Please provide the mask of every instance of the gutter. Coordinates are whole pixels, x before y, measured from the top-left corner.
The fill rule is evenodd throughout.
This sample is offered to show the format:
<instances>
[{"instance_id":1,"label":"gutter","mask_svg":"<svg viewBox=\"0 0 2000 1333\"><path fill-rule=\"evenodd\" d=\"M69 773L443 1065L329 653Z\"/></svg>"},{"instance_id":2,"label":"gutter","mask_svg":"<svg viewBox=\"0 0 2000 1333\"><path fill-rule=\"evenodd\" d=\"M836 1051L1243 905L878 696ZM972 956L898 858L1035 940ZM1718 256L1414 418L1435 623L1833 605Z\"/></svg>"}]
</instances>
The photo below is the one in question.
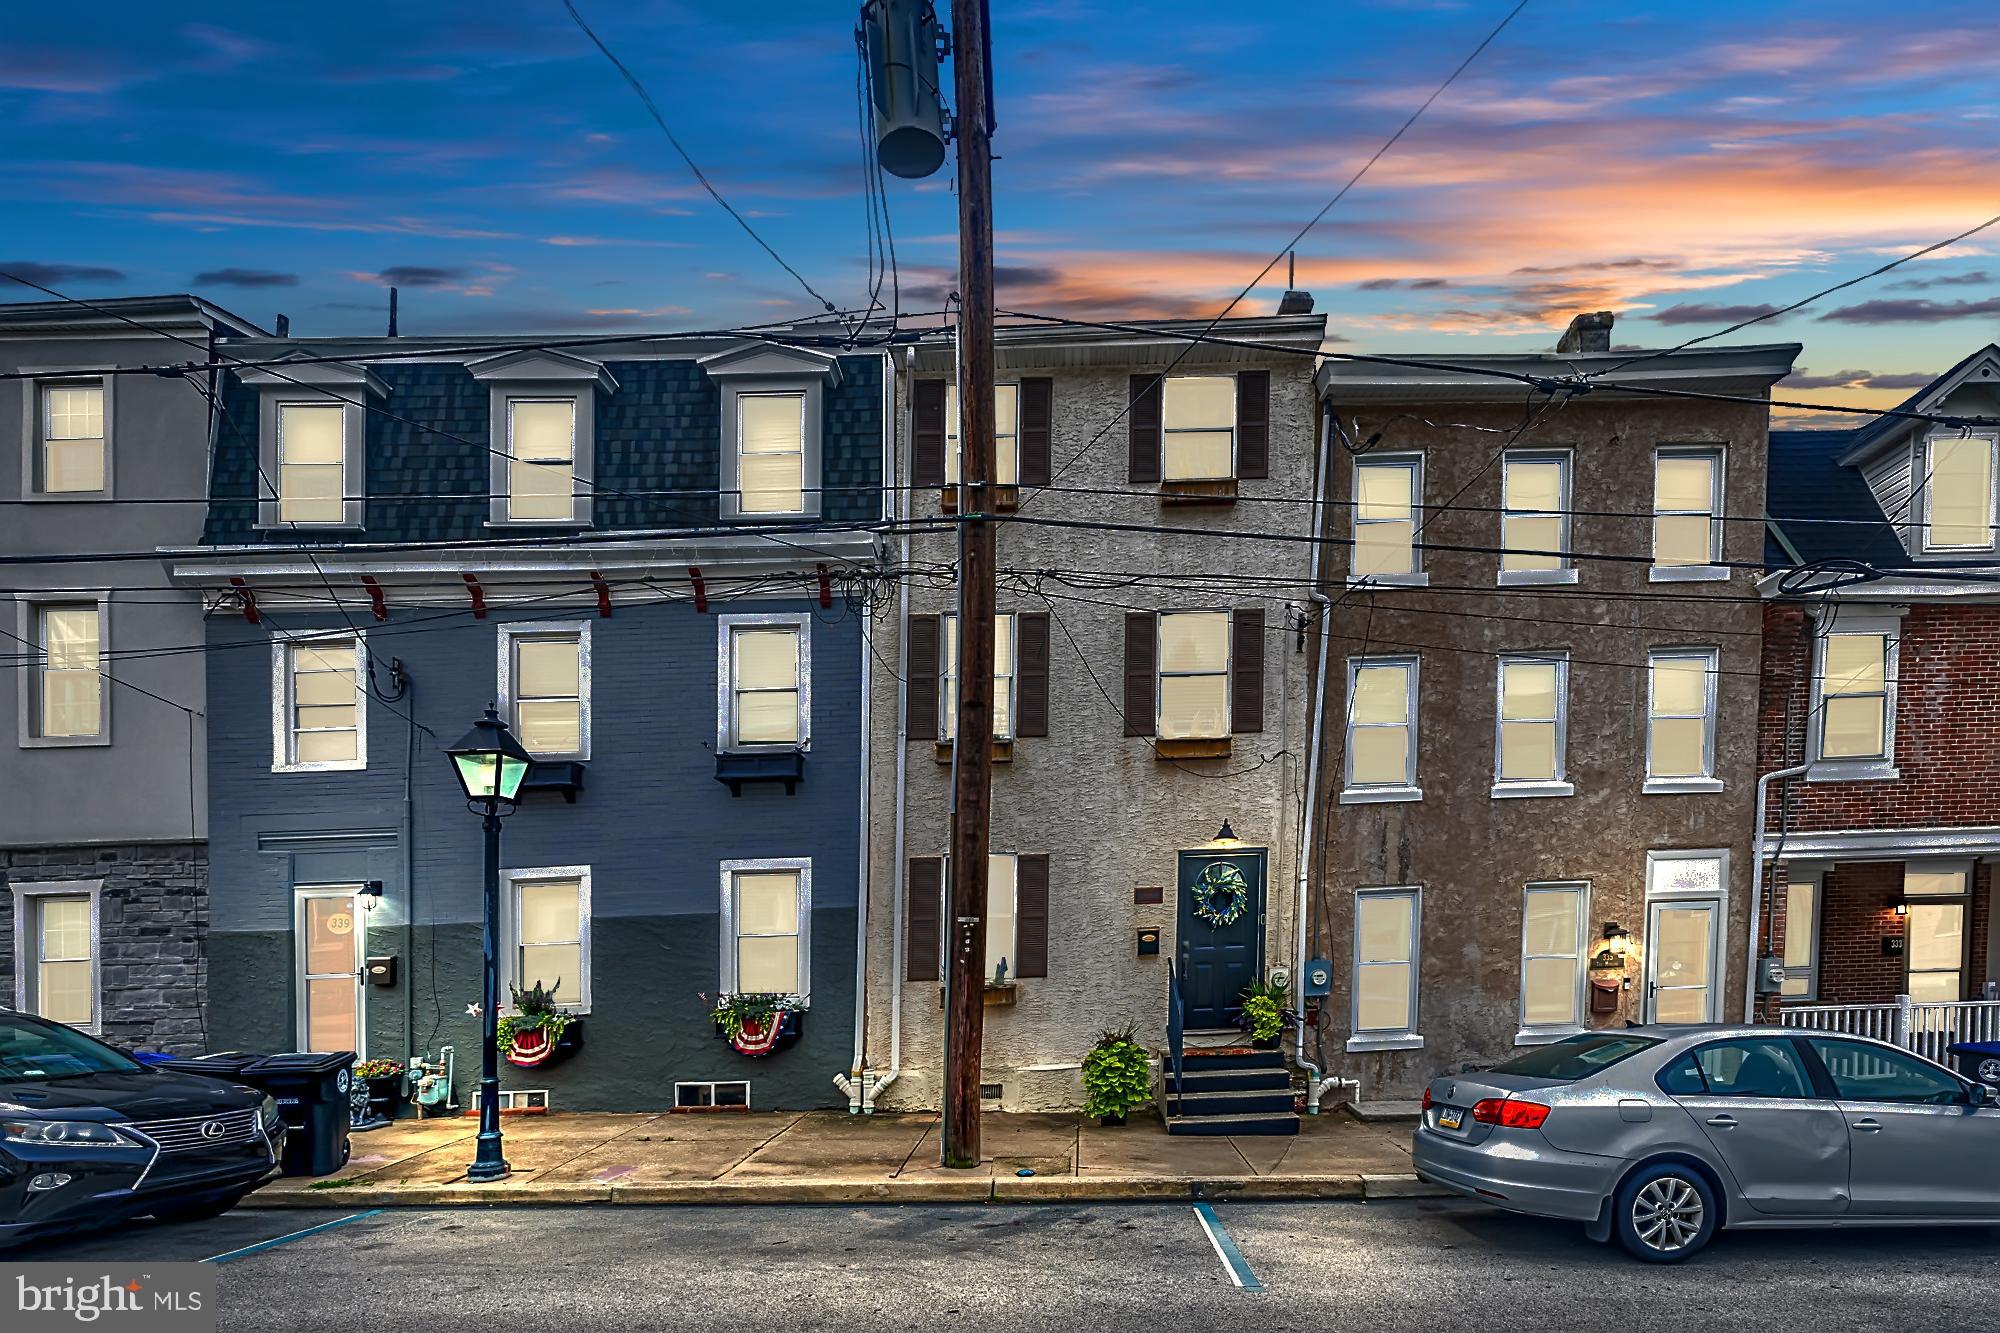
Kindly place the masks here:
<instances>
[{"instance_id":1,"label":"gutter","mask_svg":"<svg viewBox=\"0 0 2000 1333\"><path fill-rule=\"evenodd\" d=\"M1757 977L1764 878L1768 791L1773 781L1805 775L1813 765L1808 762L1762 774L1757 781L1752 885L1746 961L1746 993L1744 1009L1744 1023L1754 1023L1757 1003Z\"/></svg>"}]
</instances>

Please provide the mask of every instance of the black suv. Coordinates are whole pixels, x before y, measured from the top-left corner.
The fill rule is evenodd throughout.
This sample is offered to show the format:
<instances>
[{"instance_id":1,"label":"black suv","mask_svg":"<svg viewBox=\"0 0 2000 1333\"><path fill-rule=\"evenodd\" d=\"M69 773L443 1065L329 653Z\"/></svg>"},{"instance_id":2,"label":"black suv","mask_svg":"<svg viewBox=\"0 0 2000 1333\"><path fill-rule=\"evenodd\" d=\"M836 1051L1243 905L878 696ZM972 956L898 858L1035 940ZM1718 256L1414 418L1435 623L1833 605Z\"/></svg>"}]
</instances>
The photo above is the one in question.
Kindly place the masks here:
<instances>
[{"instance_id":1,"label":"black suv","mask_svg":"<svg viewBox=\"0 0 2000 1333\"><path fill-rule=\"evenodd\" d=\"M216 1079L152 1070L128 1054L62 1024L0 1009L0 1246L53 1232L108 1225L149 1214L162 1219L190 1219L219 1215L277 1171L286 1132L273 1099L254 1089Z\"/></svg>"}]
</instances>

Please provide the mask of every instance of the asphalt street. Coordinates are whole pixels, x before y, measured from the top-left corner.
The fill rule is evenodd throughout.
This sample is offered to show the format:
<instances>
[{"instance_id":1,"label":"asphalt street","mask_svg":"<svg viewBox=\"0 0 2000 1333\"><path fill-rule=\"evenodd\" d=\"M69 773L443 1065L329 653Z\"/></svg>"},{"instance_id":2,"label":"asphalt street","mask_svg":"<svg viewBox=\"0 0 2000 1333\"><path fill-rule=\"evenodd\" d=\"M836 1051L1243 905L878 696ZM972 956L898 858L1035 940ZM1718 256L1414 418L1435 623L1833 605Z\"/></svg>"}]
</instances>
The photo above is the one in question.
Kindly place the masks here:
<instances>
[{"instance_id":1,"label":"asphalt street","mask_svg":"<svg viewBox=\"0 0 2000 1333\"><path fill-rule=\"evenodd\" d=\"M1567 1225L1511 1218L1468 1202L1423 1200L1386 1203L1215 1204L1210 1227L1191 1205L646 1208L633 1207L332 1211L242 1210L203 1224L155 1225L10 1251L0 1261L106 1258L219 1259L223 1329L437 1333L437 1329L632 1330L896 1329L1121 1330L1531 1329L1764 1330L1808 1324L1817 1331L1992 1328L2000 1244L1993 1229L1728 1234L1688 1266L1643 1267Z\"/></svg>"}]
</instances>

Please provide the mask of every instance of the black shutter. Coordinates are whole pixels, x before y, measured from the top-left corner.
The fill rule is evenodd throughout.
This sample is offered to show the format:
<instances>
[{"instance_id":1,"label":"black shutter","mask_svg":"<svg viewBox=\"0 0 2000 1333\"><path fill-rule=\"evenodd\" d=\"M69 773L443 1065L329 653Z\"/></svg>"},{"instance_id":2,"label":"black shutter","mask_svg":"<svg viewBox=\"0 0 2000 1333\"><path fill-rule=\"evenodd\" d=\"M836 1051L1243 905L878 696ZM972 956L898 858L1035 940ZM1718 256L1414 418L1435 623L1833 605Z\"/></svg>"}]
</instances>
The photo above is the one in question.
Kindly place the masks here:
<instances>
[{"instance_id":1,"label":"black shutter","mask_svg":"<svg viewBox=\"0 0 2000 1333\"><path fill-rule=\"evenodd\" d=\"M939 735L940 618L936 615L912 615L908 627L907 679L905 687L908 736L917 739L933 739Z\"/></svg>"},{"instance_id":2,"label":"black shutter","mask_svg":"<svg viewBox=\"0 0 2000 1333\"><path fill-rule=\"evenodd\" d=\"M1048 684L1050 653L1050 626L1047 612L1017 613L1015 620L1016 634L1015 654L1016 694L1014 714L1014 733L1021 737L1040 737L1048 735Z\"/></svg>"},{"instance_id":3,"label":"black shutter","mask_svg":"<svg viewBox=\"0 0 2000 1333\"><path fill-rule=\"evenodd\" d=\"M1231 659L1231 693L1232 731L1237 733L1260 732L1264 729L1264 703L1265 613L1262 607L1237 609L1233 612Z\"/></svg>"},{"instance_id":4,"label":"black shutter","mask_svg":"<svg viewBox=\"0 0 2000 1333\"><path fill-rule=\"evenodd\" d=\"M1157 639L1156 617L1150 612L1133 612L1126 615L1125 625L1124 734L1128 736L1151 736L1155 734Z\"/></svg>"},{"instance_id":5,"label":"black shutter","mask_svg":"<svg viewBox=\"0 0 2000 1333\"><path fill-rule=\"evenodd\" d=\"M1021 854L1017 858L1015 917L1016 943L1014 975L1021 978L1039 978L1048 976L1049 857L1045 854Z\"/></svg>"},{"instance_id":6,"label":"black shutter","mask_svg":"<svg viewBox=\"0 0 2000 1333\"><path fill-rule=\"evenodd\" d=\"M1162 388L1163 378L1158 375L1134 375L1129 378L1128 435L1128 480L1132 482L1157 482L1161 480Z\"/></svg>"},{"instance_id":7,"label":"black shutter","mask_svg":"<svg viewBox=\"0 0 2000 1333\"><path fill-rule=\"evenodd\" d=\"M1269 476L1270 375L1268 371L1244 371L1237 374L1237 477L1249 479L1261 479Z\"/></svg>"},{"instance_id":8,"label":"black shutter","mask_svg":"<svg viewBox=\"0 0 2000 1333\"><path fill-rule=\"evenodd\" d=\"M1017 408L1018 413L1019 481L1022 486L1045 486L1051 483L1052 461L1052 379L1044 378L1024 378L1019 382Z\"/></svg>"},{"instance_id":9,"label":"black shutter","mask_svg":"<svg viewBox=\"0 0 2000 1333\"><path fill-rule=\"evenodd\" d=\"M908 860L906 883L906 981L933 981L941 978L940 955L942 937L943 882L941 857L919 857Z\"/></svg>"},{"instance_id":10,"label":"black shutter","mask_svg":"<svg viewBox=\"0 0 2000 1333\"><path fill-rule=\"evenodd\" d=\"M919 380L913 385L912 485L923 487L940 487L944 486L946 434L945 412L947 384L942 380Z\"/></svg>"}]
</instances>

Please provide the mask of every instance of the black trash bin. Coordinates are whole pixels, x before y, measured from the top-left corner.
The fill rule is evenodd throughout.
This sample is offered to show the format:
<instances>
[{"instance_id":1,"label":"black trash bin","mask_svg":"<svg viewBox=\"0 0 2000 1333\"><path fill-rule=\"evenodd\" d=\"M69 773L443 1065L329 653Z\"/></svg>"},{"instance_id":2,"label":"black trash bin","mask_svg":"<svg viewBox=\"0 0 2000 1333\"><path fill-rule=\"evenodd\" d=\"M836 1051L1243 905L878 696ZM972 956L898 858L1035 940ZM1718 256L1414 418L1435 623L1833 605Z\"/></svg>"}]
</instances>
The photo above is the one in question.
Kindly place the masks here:
<instances>
[{"instance_id":1,"label":"black trash bin","mask_svg":"<svg viewBox=\"0 0 2000 1333\"><path fill-rule=\"evenodd\" d=\"M283 1157L283 1174L323 1176L338 1170L348 1160L350 1117L348 1100L354 1052L318 1053L292 1052L265 1057L244 1068L243 1079L273 1096L288 1130Z\"/></svg>"},{"instance_id":2,"label":"black trash bin","mask_svg":"<svg viewBox=\"0 0 2000 1333\"><path fill-rule=\"evenodd\" d=\"M178 1073L200 1075L238 1083L255 1083L245 1075L248 1068L266 1058L264 1053L225 1052L195 1057L171 1057L154 1061L152 1067Z\"/></svg>"},{"instance_id":3,"label":"black trash bin","mask_svg":"<svg viewBox=\"0 0 2000 1333\"><path fill-rule=\"evenodd\" d=\"M2000 1097L2000 1041L1982 1041L1953 1044L1947 1050L1958 1058L1958 1071L1965 1077L1993 1088L1995 1097Z\"/></svg>"}]
</instances>

